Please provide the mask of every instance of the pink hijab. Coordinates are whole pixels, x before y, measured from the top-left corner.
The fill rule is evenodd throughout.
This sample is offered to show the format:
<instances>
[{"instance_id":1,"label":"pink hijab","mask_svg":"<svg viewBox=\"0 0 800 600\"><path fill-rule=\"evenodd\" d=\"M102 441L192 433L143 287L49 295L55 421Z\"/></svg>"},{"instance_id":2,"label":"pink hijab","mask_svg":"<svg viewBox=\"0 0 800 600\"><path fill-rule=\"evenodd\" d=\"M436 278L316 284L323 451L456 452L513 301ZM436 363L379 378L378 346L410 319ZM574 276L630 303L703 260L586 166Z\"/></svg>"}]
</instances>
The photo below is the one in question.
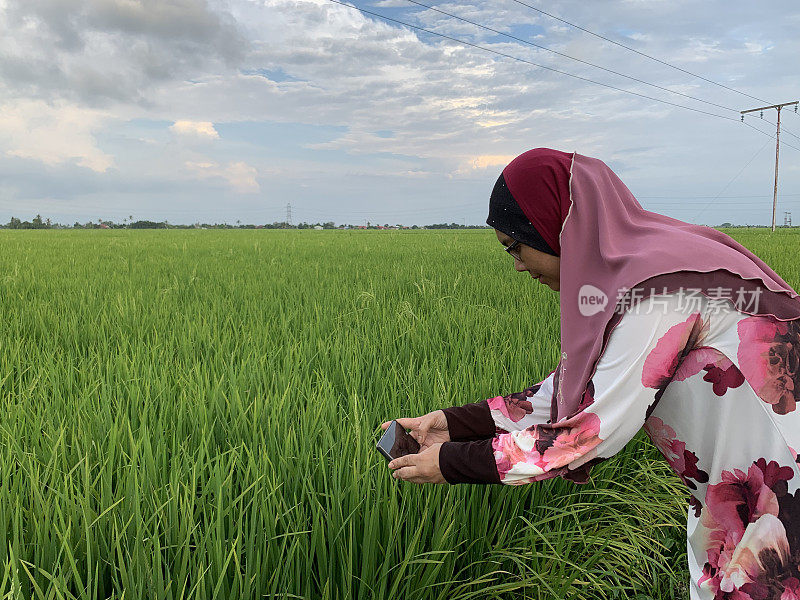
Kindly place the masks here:
<instances>
[{"instance_id":1,"label":"pink hijab","mask_svg":"<svg viewBox=\"0 0 800 600\"><path fill-rule=\"evenodd\" d=\"M741 312L753 315L770 315L782 321L800 319L800 296L763 261L729 236L712 228L694 225L643 209L622 181L602 161L575 153L566 153L539 147L522 154L509 163L503 172L509 191L530 222L560 258L561 360L555 372L551 422L555 423L579 412L582 399L612 330L623 314L615 309L620 298L630 305L653 294L691 288L711 298L726 298L718 289L732 289L726 300ZM756 305L739 303L734 296L739 288L752 293L760 294Z\"/></svg>"}]
</instances>

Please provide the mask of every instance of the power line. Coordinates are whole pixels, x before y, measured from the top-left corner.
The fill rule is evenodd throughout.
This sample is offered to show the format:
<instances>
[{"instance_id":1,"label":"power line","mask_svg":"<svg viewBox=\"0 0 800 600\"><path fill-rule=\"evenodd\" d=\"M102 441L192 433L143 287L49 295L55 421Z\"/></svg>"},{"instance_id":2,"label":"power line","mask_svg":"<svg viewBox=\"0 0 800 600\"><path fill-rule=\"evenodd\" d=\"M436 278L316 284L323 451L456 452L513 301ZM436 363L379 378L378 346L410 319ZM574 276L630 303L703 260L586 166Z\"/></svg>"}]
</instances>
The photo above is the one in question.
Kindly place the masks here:
<instances>
[{"instance_id":1,"label":"power line","mask_svg":"<svg viewBox=\"0 0 800 600\"><path fill-rule=\"evenodd\" d=\"M716 107L726 110L738 113L742 112L736 109L705 100L686 94L672 90L668 88L639 79L601 66L590 62L579 59L557 51L551 49L541 45L531 42L510 34L505 33L495 29L481 24L476 22L453 14L445 11L423 3L416 0L406 0L409 2L414 4L425 8L439 13L461 21L502 36L509 38L527 45L541 49L572 60L594 67L613 74L618 75L625 78L654 87L658 89L672 93L694 100ZM784 132L800 140L800 137L787 130L784 125ZM476 47L490 51L492 50L487 48L477 46ZM755 129L765 134L769 135L768 133L753 127ZM786 144L790 147L795 149L800 150L800 149L790 145ZM438 35L442 35L435 32L429 32ZM693 74L686 71L688 73L694 76L701 77ZM553 16L546 13L540 11L544 14L548 14L548 16ZM617 44L623 47L628 48L621 44ZM429 31L424 29L420 28L424 31ZM603 37L596 34L592 35L598 35L598 37ZM576 25L574 26L582 29ZM712 84L716 82L711 81ZM527 4L521 3L527 6ZM375 14L374 12L369 14ZM465 41L460 43L466 43ZM569 75L571 74L565 73L563 73ZM597 81L592 83L598 83ZM647 56L651 59L652 57ZM685 108L690 108L688 107L682 107ZM368 12L367 10L363 12ZM375 16L380 16L379 14ZM552 18L557 18L556 16ZM453 37L449 39L454 39ZM607 39L606 37L602 39ZM516 58L515 56L511 58ZM522 60L521 58L517 60ZM653 60L658 60L657 58ZM658 62L663 62L662 60ZM667 62L663 64L668 64ZM720 83L716 85L721 85ZM725 85L721 87L726 87ZM736 89L732 91L737 91ZM719 116L718 114L714 116ZM639 52L634 50L632 51ZM568 24L572 25L571 23ZM628 90L621 90L624 91ZM589 30L583 30L588 31Z\"/></svg>"},{"instance_id":2,"label":"power line","mask_svg":"<svg viewBox=\"0 0 800 600\"><path fill-rule=\"evenodd\" d=\"M779 163L781 111L783 107L793 106L796 108L800 101L796 101L798 100L784 103L750 109L741 112L742 116L740 120L744 121L744 115L750 113L759 112L763 118L763 110L777 109L776 135L775 173L773 199L772 224L772 231L775 231L778 188L778 183Z\"/></svg>"},{"instance_id":3,"label":"power line","mask_svg":"<svg viewBox=\"0 0 800 600\"><path fill-rule=\"evenodd\" d=\"M683 208L696 208L697 203L686 200L676 201L659 201L651 203L642 199L642 205L662 207L666 209ZM724 206L726 211L729 208L755 208L754 200L764 200L771 199L771 196L762 196L753 200L741 201L725 201ZM795 205L800 203L799 199L783 199L783 195L778 203L783 204L790 204ZM724 197L714 199L717 200L724 198ZM708 199L708 196L703 199Z\"/></svg>"},{"instance_id":4,"label":"power line","mask_svg":"<svg viewBox=\"0 0 800 600\"><path fill-rule=\"evenodd\" d=\"M740 170L720 191L712 200L707 203L704 208L692 219L696 221L699 216L732 184L753 161L767 146L769 143L769 139L747 162Z\"/></svg>"},{"instance_id":5,"label":"power line","mask_svg":"<svg viewBox=\"0 0 800 600\"><path fill-rule=\"evenodd\" d=\"M762 194L763 195L748 195L726 196L650 196L635 196L639 199L675 199L677 202L679 199L688 200L695 200L712 198L719 199L760 199L767 198L770 196ZM783 196L800 196L800 194L783 194Z\"/></svg>"},{"instance_id":6,"label":"power line","mask_svg":"<svg viewBox=\"0 0 800 600\"><path fill-rule=\"evenodd\" d=\"M537 8L520 0L512 0L516 3L564 23L604 40L647 58L672 68L723 88L759 101L767 104L769 102L758 98L725 85L696 74L667 62L644 53L635 49L596 33Z\"/></svg>"},{"instance_id":7,"label":"power line","mask_svg":"<svg viewBox=\"0 0 800 600\"><path fill-rule=\"evenodd\" d=\"M736 119L722 115L675 103L606 84L540 64L495 50L440 33L371 11L348 4L340 0L329 0L329 1L363 13L367 14L420 31L452 41L462 45L471 47L530 65L541 68L601 86L672 106L731 121L737 121ZM768 133L742 121L747 126L764 135L775 138ZM800 152L800 148L782 142L785 145Z\"/></svg>"},{"instance_id":8,"label":"power line","mask_svg":"<svg viewBox=\"0 0 800 600\"><path fill-rule=\"evenodd\" d=\"M729 206L727 203L724 207L724 212L726 213L734 211L749 211L752 213L760 212L761 209L752 205L737 205ZM676 211L685 210L681 207L668 207L660 210L668 211ZM785 203L781 202L781 206L794 206L794 204ZM770 227L770 224L765 226ZM721 212L718 209L717 212Z\"/></svg>"},{"instance_id":9,"label":"power line","mask_svg":"<svg viewBox=\"0 0 800 600\"><path fill-rule=\"evenodd\" d=\"M755 127L744 121L742 121L743 124L767 136L771 138L769 139L775 140L776 136ZM789 144L784 141L781 141L780 144L787 147L800 151L800 148Z\"/></svg>"},{"instance_id":10,"label":"power line","mask_svg":"<svg viewBox=\"0 0 800 600\"><path fill-rule=\"evenodd\" d=\"M668 101L603 83L597 81L540 64L479 45L415 25L362 8L351 5L339 0L329 0L329 1L349 8L367 14L417 30L468 46L520 62L564 75L611 89L669 105L731 121L737 121L737 119Z\"/></svg>"},{"instance_id":11,"label":"power line","mask_svg":"<svg viewBox=\"0 0 800 600\"><path fill-rule=\"evenodd\" d=\"M772 132L767 132L763 130L744 120L740 121L750 127L764 134L772 136ZM764 122L770 124L774 127L775 123L771 123L767 120L763 119L756 119L753 117L755 123L760 123ZM749 115L745 115L746 118L751 116Z\"/></svg>"},{"instance_id":12,"label":"power line","mask_svg":"<svg viewBox=\"0 0 800 600\"><path fill-rule=\"evenodd\" d=\"M584 64L594 67L613 74L653 87L665 91L685 97L703 103L726 110L733 112L740 113L737 109L734 109L730 107L705 100L686 94L672 90L668 88L639 79L611 69L606 68L584 60L577 58L571 56L546 47L529 41L510 34L505 33L495 29L465 18L459 16L423 3L416 0L406 0L409 2L414 4L450 17L472 25L491 32L508 38L530 46L544 50L555 54L578 62ZM800 141L800 137L789 131L784 126L783 131L796 138ZM768 133L753 127L755 129L765 134L769 135ZM790 145L783 143L794 149L800 150L800 149ZM687 70L686 72L694 76L701 77L690 73ZM491 50L487 48L479 47L482 49ZM627 48L625 45L619 44L623 47ZM547 13L542 14L548 14L548 16L552 16ZM627 91L626 89L621 91ZM375 14L374 12L370 14ZM592 35L597 35L596 33ZM602 37L601 35L597 37ZM602 39L607 39L606 37ZM653 60L658 60L657 58ZM662 60L658 62L663 62ZM663 64L668 64L667 62ZM596 81L592 83L597 83ZM716 85L721 85L720 83ZM725 85L721 87L726 87ZM683 108L688 108L687 106ZM718 114L714 116L719 116ZM567 73L563 73L566 74L570 75ZM580 27L576 26L580 29Z\"/></svg>"},{"instance_id":13,"label":"power line","mask_svg":"<svg viewBox=\"0 0 800 600\"><path fill-rule=\"evenodd\" d=\"M800 136L795 135L795 134L785 128L785 123L781 128L782 133L786 133L799 140L800 140Z\"/></svg>"},{"instance_id":14,"label":"power line","mask_svg":"<svg viewBox=\"0 0 800 600\"><path fill-rule=\"evenodd\" d=\"M406 0L414 4L445 15L472 25L530 46L544 50L552 53L607 72L616 75L674 94L730 111L738 113L739 111L736 109L705 100L655 84L625 74L557 51L552 49L506 33L428 5L416 0Z\"/></svg>"},{"instance_id":15,"label":"power line","mask_svg":"<svg viewBox=\"0 0 800 600\"><path fill-rule=\"evenodd\" d=\"M786 129L785 124L781 124L781 133L787 133L792 136L800 140L800 136L798 136L791 132ZM758 120L770 124L773 128L777 128L777 124L772 122L768 119L764 119L762 115ZM750 116L749 114L745 116Z\"/></svg>"}]
</instances>

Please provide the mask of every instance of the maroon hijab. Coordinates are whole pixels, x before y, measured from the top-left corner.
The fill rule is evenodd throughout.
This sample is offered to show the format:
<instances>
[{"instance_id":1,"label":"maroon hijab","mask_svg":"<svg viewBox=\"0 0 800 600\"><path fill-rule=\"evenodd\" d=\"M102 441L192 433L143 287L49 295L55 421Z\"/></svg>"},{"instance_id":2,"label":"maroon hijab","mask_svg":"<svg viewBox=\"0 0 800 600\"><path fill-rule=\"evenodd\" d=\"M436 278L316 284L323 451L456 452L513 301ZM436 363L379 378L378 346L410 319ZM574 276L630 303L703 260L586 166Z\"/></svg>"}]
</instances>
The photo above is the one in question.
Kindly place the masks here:
<instances>
[{"instance_id":1,"label":"maroon hijab","mask_svg":"<svg viewBox=\"0 0 800 600\"><path fill-rule=\"evenodd\" d=\"M511 194L532 225L560 258L561 360L556 370L551 418L554 423L576 414L611 331L622 316L618 306L631 305L654 294L686 289L728 302L741 312L753 315L770 315L781 321L800 319L800 296L762 260L730 237L712 228L694 225L643 209L622 181L602 161L575 153L567 153L545 148L537 148L524 153L509 163L502 173Z\"/></svg>"}]
</instances>

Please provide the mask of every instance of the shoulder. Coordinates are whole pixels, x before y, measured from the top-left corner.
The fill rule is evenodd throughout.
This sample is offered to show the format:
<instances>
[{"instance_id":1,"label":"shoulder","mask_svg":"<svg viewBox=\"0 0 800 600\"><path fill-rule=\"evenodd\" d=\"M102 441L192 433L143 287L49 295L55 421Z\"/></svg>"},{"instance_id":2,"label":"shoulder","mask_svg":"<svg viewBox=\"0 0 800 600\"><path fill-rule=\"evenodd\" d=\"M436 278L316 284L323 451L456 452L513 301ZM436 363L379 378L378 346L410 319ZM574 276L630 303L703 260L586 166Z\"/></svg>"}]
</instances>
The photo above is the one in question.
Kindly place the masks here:
<instances>
[{"instance_id":1,"label":"shoulder","mask_svg":"<svg viewBox=\"0 0 800 600\"><path fill-rule=\"evenodd\" d=\"M637 377L645 387L660 387L672 374L687 352L705 343L711 330L707 299L699 298L691 302L681 293L663 293L653 295L629 306L612 317L605 346L597 365L597 371L621 372L626 377Z\"/></svg>"},{"instance_id":2,"label":"shoulder","mask_svg":"<svg viewBox=\"0 0 800 600\"><path fill-rule=\"evenodd\" d=\"M705 312L710 308L711 299L698 289L684 288L673 291L644 295L641 289L635 288L629 292L628 296L617 303L616 311L626 317L632 315L639 317L652 314L684 313L688 315L694 312Z\"/></svg>"},{"instance_id":3,"label":"shoulder","mask_svg":"<svg viewBox=\"0 0 800 600\"><path fill-rule=\"evenodd\" d=\"M629 301L620 301L615 308L615 313L610 320L609 327L612 337L608 343L623 336L629 339L641 338L648 341L654 333L664 333L677 326L678 328L709 325L709 313L712 308L707 297L702 294L694 295L681 291L653 294L644 298L634 298Z\"/></svg>"}]
</instances>

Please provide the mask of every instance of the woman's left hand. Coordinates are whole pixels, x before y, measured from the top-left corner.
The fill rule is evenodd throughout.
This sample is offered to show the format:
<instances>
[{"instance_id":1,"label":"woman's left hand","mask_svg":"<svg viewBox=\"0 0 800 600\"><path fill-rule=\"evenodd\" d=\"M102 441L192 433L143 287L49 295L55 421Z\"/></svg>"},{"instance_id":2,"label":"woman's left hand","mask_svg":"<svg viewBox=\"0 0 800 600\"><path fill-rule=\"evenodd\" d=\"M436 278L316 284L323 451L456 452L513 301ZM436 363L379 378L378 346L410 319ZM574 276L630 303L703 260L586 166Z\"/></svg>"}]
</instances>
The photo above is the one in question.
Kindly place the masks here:
<instances>
[{"instance_id":1,"label":"woman's left hand","mask_svg":"<svg viewBox=\"0 0 800 600\"><path fill-rule=\"evenodd\" d=\"M447 483L441 473L439 463L439 453L442 443L435 443L426 449L416 454L410 454L394 459L388 463L389 468L396 469L392 474L393 477L419 484L426 483Z\"/></svg>"}]
</instances>

